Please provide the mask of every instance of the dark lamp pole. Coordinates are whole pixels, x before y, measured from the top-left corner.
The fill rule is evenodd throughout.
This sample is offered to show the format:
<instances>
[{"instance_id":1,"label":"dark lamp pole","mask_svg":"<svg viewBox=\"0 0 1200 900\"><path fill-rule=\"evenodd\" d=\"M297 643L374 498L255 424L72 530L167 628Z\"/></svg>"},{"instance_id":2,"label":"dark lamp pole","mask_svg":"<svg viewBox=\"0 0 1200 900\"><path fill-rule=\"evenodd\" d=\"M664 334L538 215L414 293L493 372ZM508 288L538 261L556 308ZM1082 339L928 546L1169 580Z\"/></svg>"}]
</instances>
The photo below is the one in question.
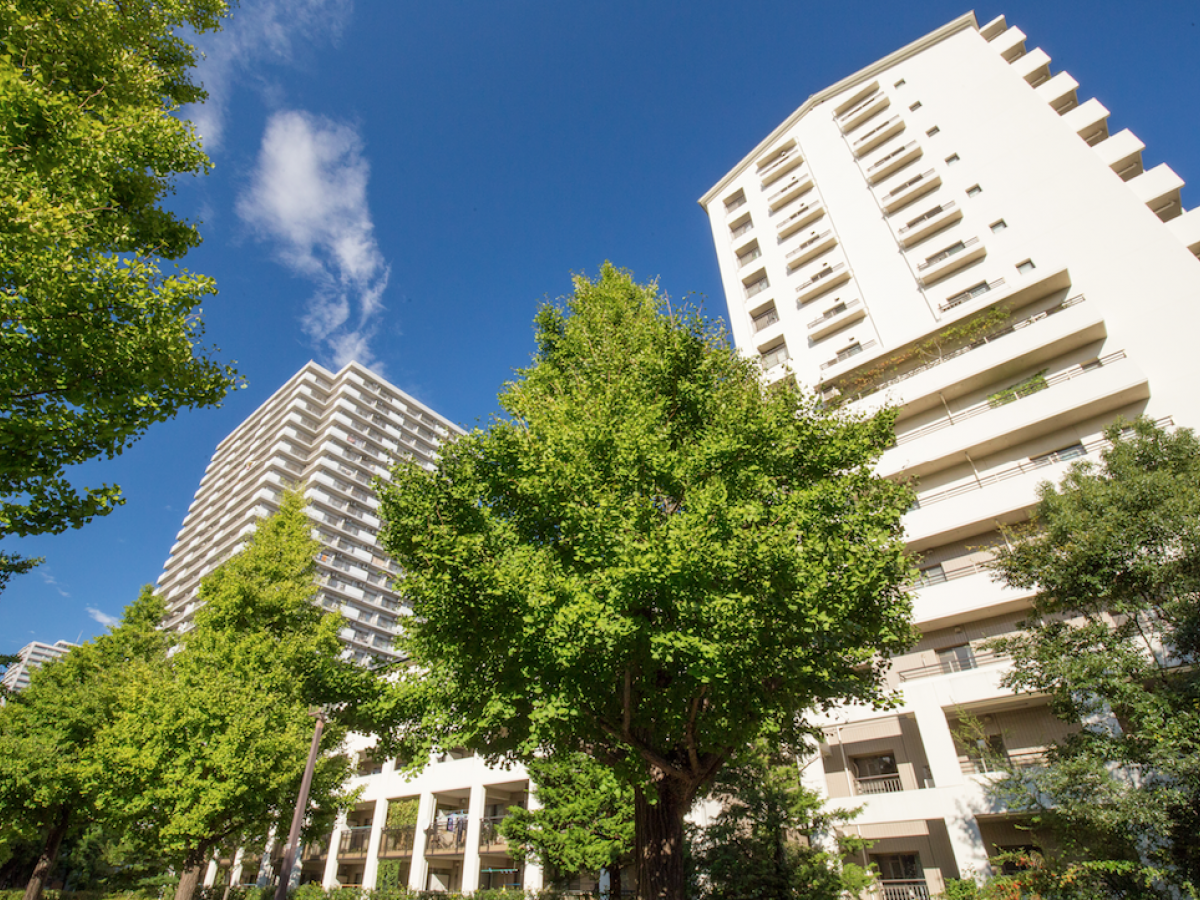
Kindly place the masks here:
<instances>
[{"instance_id":1,"label":"dark lamp pole","mask_svg":"<svg viewBox=\"0 0 1200 900\"><path fill-rule=\"evenodd\" d=\"M307 808L309 795L325 719L324 709L319 709L314 713L316 721L312 743L295 808L274 900L286 900L291 875L296 859L300 833Z\"/></svg>"}]
</instances>

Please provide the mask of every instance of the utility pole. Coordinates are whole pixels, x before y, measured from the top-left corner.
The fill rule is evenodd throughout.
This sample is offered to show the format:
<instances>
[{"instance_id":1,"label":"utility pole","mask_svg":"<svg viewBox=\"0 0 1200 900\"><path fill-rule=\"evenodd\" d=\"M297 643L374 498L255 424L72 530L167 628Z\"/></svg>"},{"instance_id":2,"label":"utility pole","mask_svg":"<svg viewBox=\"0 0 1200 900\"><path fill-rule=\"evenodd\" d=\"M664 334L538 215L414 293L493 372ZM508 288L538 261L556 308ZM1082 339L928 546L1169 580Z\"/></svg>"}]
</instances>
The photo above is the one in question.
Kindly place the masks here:
<instances>
[{"instance_id":1,"label":"utility pole","mask_svg":"<svg viewBox=\"0 0 1200 900\"><path fill-rule=\"evenodd\" d=\"M296 860L300 833L307 809L309 795L325 719L325 712L323 708L319 708L310 715L315 715L316 721L312 743L295 808L275 895L275 900L286 900L291 874Z\"/></svg>"}]
</instances>

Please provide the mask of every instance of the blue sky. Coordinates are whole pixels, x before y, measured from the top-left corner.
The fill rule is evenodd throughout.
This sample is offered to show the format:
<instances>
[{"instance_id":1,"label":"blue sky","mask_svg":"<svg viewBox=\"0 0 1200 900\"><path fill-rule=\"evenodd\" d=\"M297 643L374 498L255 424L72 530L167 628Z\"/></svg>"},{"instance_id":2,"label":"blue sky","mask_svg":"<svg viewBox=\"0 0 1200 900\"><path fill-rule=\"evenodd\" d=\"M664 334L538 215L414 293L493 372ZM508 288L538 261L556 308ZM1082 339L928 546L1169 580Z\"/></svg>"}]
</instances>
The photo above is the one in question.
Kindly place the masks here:
<instances>
[{"instance_id":1,"label":"blue sky","mask_svg":"<svg viewBox=\"0 0 1200 900\"><path fill-rule=\"evenodd\" d=\"M5 543L5 549L47 558L43 567L15 580L0 597L0 652L12 652L27 641L89 638L159 575L214 446L309 358L335 368L350 357L374 366L400 387L466 427L488 419L500 387L533 351L531 320L540 302L569 292L571 273L592 273L607 259L661 285L673 298L697 293L712 316L725 314L708 224L696 200L809 95L967 11L956 3L805 2L583 2L448 0L436 3L335 0L245 0L223 33L206 37L202 78L212 95L205 107L190 112L216 165L209 177L180 180L172 206L202 224L205 243L185 260L187 267L216 277L221 293L204 306L208 339L249 381L219 409L189 413L157 427L119 459L80 466L76 483L116 482L123 486L127 505L79 531ZM981 24L1001 13L1080 82L1080 100L1095 96L1111 110L1110 130L1129 128L1146 143L1146 165L1168 162L1186 181L1199 180L1200 4L1186 3L1042 2L978 8ZM1184 206L1200 204L1200 193L1188 185Z\"/></svg>"}]
</instances>

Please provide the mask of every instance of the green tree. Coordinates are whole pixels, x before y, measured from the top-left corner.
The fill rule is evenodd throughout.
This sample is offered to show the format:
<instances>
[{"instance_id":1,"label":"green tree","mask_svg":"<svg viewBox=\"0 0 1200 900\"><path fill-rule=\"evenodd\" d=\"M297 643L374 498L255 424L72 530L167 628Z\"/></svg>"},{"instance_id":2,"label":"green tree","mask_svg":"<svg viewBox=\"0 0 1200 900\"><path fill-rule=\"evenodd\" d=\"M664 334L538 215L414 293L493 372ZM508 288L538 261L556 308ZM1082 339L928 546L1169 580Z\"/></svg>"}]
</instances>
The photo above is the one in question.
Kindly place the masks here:
<instances>
[{"instance_id":1,"label":"green tree","mask_svg":"<svg viewBox=\"0 0 1200 900\"><path fill-rule=\"evenodd\" d=\"M1135 897L1194 896L1200 885L1200 851L1194 838L1200 827L1200 676L1195 667L1200 641L1200 442L1189 429L1168 432L1141 418L1128 429L1121 422L1108 429L1109 446L1098 466L1077 462L1058 486L1043 484L1036 515L1029 526L1009 533L1012 548L1001 551L995 566L1010 586L1037 589L1026 631L993 644L1013 657L1015 667L1006 680L1015 689L1048 694L1056 714L1085 728L1053 748L1045 769L1013 771L995 787L1008 806L1034 814L1034 824L1050 827L1061 849L1019 879L1035 881L1044 896Z\"/></svg>"},{"instance_id":2,"label":"green tree","mask_svg":"<svg viewBox=\"0 0 1200 900\"><path fill-rule=\"evenodd\" d=\"M893 440L890 414L863 421L825 411L788 381L766 388L757 364L734 353L723 331L691 310L673 310L657 290L606 264L596 281L576 278L574 296L538 312L536 360L499 397L505 416L445 447L435 472L402 463L379 489L385 526L380 538L405 572L404 588L416 609L401 645L417 665L396 684L394 701L406 759L426 759L429 747L466 744L497 760L586 751L635 788L637 890L644 900L675 900L684 891L683 818L698 792L733 754L770 729L787 746L807 732L802 710L838 701L886 702L879 675L885 657L910 643L909 601L901 586L909 573L898 521L910 501L909 489L874 476L871 462Z\"/></svg>"},{"instance_id":3,"label":"green tree","mask_svg":"<svg viewBox=\"0 0 1200 900\"><path fill-rule=\"evenodd\" d=\"M709 825L691 830L691 857L694 870L693 896L699 900L839 900L846 895L857 896L874 881L866 870L851 863L842 864L837 856L820 849L818 838L851 815L824 812L821 798L801 785L797 760L760 741L723 770L712 785L711 798L723 804L721 811ZM860 848L860 844L839 847L847 852Z\"/></svg>"},{"instance_id":4,"label":"green tree","mask_svg":"<svg viewBox=\"0 0 1200 900\"><path fill-rule=\"evenodd\" d=\"M533 859L559 875L570 876L607 870L610 886L620 889L622 868L632 860L634 841L633 790L618 780L614 772L583 753L574 753L561 757L542 757L530 761L527 766L539 809L511 808L498 827L516 860Z\"/></svg>"},{"instance_id":5,"label":"green tree","mask_svg":"<svg viewBox=\"0 0 1200 900\"><path fill-rule=\"evenodd\" d=\"M162 601L146 588L111 632L77 648L33 672L28 689L8 698L0 711L0 818L16 826L19 836L38 842L38 857L25 893L25 900L39 900L65 838L72 827L81 828L108 815L99 786L98 753L106 728L120 707L125 678L133 665L149 668L162 665L171 639L157 628L163 612Z\"/></svg>"},{"instance_id":6,"label":"green tree","mask_svg":"<svg viewBox=\"0 0 1200 900\"><path fill-rule=\"evenodd\" d=\"M190 900L202 868L216 848L230 842L263 843L272 824L286 835L313 734L312 706L356 706L371 698L377 681L371 673L342 658L341 617L315 606L314 558L318 550L300 492L284 492L279 513L260 521L242 551L202 579L194 628L183 634L170 666L131 672L125 681L121 707L100 748L110 801L133 831L147 836L163 860L181 874L176 900ZM342 790L351 768L346 755L335 753L346 733L345 718L334 713L326 726L309 802L314 812L308 833L317 835L347 797Z\"/></svg>"},{"instance_id":7,"label":"green tree","mask_svg":"<svg viewBox=\"0 0 1200 900\"><path fill-rule=\"evenodd\" d=\"M121 453L154 422L166 420L181 409L217 405L238 379L233 369L207 358L198 304L216 290L211 278L163 267L201 241L197 229L161 206L177 175L204 173L210 166L189 123L175 115L181 105L202 100L205 94L189 75L196 53L180 32L215 30L227 11L226 0L0 0L0 313L0 537L59 532L111 511L121 500L118 486L103 485L78 492L66 474L70 464ZM0 571L13 571L0 556Z\"/></svg>"}]
</instances>

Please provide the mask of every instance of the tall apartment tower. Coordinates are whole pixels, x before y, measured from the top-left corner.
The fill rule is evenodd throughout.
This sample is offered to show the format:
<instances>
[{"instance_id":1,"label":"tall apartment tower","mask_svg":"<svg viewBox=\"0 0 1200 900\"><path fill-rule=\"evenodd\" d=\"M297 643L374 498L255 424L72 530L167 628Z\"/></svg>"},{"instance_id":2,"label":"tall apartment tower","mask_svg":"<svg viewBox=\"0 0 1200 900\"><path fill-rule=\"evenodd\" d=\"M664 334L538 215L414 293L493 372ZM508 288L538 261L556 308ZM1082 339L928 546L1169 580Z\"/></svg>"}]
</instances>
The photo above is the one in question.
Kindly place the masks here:
<instances>
[{"instance_id":1,"label":"tall apartment tower","mask_svg":"<svg viewBox=\"0 0 1200 900\"><path fill-rule=\"evenodd\" d=\"M60 657L78 645L64 640L60 640L52 644L35 641L24 646L18 652L16 661L7 667L0 682L0 686L14 693L23 690L29 686L31 673L46 663Z\"/></svg>"},{"instance_id":2,"label":"tall apartment tower","mask_svg":"<svg viewBox=\"0 0 1200 900\"><path fill-rule=\"evenodd\" d=\"M896 443L878 463L881 474L915 481L918 501L905 518L908 544L922 571L913 593L920 644L892 664L889 684L903 692L900 707L882 713L850 707L826 719L827 742L806 775L836 803L865 808L850 829L875 842L869 853L883 877L882 898L922 898L941 892L945 880L988 870L989 855L1030 843L1013 818L987 798L984 753L956 738L956 724L968 714L984 724L987 745L1019 765L1037 765L1047 745L1075 727L1053 718L1043 697L1013 694L999 685L1010 661L978 649L982 641L1014 631L1028 610L1030 594L995 583L984 566L1002 537L997 526L1024 520L1035 504L1038 483L1058 480L1073 459L1095 458L1107 427L1118 415L1200 426L1200 360L1194 347L1200 319L1200 212L1181 209L1181 180L1165 165L1144 169L1141 142L1127 130L1112 132L1102 103L1080 97L1078 84L1001 17L981 27L970 13L809 98L700 200L711 221L734 337L742 352L760 357L770 379L793 377L856 412L898 406Z\"/></svg>"},{"instance_id":3,"label":"tall apartment tower","mask_svg":"<svg viewBox=\"0 0 1200 900\"><path fill-rule=\"evenodd\" d=\"M390 461L412 457L432 469L440 442L461 429L356 362L335 374L311 361L219 444L196 493L157 586L168 606L168 627L187 627L195 610L200 579L240 548L256 519L274 512L284 487L304 483L316 532L323 546L318 562L321 604L342 611L348 622L342 634L350 655L360 661L393 658L392 644L407 602L390 587L398 570L377 545L378 505L371 484L376 477L387 479Z\"/></svg>"}]
</instances>

